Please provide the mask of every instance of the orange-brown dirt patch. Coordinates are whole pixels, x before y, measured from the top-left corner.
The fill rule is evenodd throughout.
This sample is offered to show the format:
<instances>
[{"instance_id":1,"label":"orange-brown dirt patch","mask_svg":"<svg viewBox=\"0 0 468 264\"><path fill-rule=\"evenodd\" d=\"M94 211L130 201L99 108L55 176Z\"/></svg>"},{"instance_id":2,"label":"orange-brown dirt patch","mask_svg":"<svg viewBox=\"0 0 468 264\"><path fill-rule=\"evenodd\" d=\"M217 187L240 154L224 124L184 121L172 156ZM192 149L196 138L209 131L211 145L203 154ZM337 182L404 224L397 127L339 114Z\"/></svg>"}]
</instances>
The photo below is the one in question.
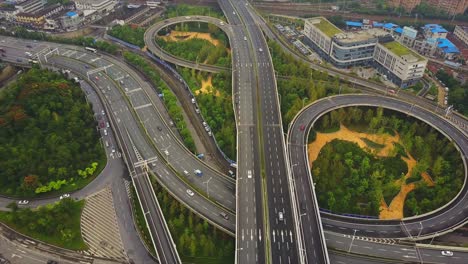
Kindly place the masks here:
<instances>
[{"instance_id":1,"label":"orange-brown dirt patch","mask_svg":"<svg viewBox=\"0 0 468 264\"><path fill-rule=\"evenodd\" d=\"M172 30L169 35L160 37L167 41L183 41L188 40L193 38L204 39L216 46L220 45L220 44L219 40L212 38L210 34L208 33L192 32L178 31Z\"/></svg>"},{"instance_id":2,"label":"orange-brown dirt patch","mask_svg":"<svg viewBox=\"0 0 468 264\"><path fill-rule=\"evenodd\" d=\"M315 141L309 144L308 151L309 160L311 164L316 160L323 146L335 139L344 140L356 143L365 150L377 156L384 157L394 155L394 143L398 143L400 139L398 134L394 136L387 134L370 134L357 132L349 130L346 126L341 125L338 131L330 133L317 133ZM389 206L382 198L379 217L381 219L398 219L403 218L403 210L406 197L409 192L413 191L416 186L416 183L407 184L399 178L395 183L401 185L400 192L393 199ZM417 162L412 156L407 153L408 158L402 157L408 167L408 171L404 178L406 180L411 174L413 169ZM380 149L375 149L369 148L362 138L365 138L379 144L384 145L384 147ZM434 183L429 175L425 172L421 174L423 181L430 186L434 186Z\"/></svg>"},{"instance_id":3,"label":"orange-brown dirt patch","mask_svg":"<svg viewBox=\"0 0 468 264\"><path fill-rule=\"evenodd\" d=\"M204 93L209 94L214 93L216 97L217 96L220 96L220 92L219 91L214 89L212 85L212 77L210 74L207 79L202 80L202 82L201 89L195 91L195 94Z\"/></svg>"}]
</instances>

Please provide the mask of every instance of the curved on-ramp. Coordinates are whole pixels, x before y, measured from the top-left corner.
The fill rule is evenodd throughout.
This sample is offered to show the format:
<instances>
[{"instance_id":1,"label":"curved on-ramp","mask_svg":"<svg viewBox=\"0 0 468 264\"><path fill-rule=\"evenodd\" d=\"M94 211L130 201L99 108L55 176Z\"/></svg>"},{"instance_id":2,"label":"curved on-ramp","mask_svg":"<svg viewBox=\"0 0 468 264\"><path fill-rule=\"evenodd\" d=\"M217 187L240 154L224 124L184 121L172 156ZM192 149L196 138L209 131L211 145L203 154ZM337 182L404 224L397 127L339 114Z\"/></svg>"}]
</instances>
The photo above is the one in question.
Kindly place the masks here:
<instances>
[{"instance_id":1,"label":"curved on-ramp","mask_svg":"<svg viewBox=\"0 0 468 264\"><path fill-rule=\"evenodd\" d=\"M145 44L148 50L154 55L164 60L168 61L177 65L194 69L208 72L217 73L229 70L229 68L201 63L197 63L177 57L167 52L163 49L156 43L155 38L158 32L164 28L172 25L179 24L185 22L197 22L210 23L215 25L224 31L229 37L231 33L230 29L230 25L226 22L222 20L216 18L205 16L187 16L183 17L176 17L164 20L155 24L148 28L145 33L144 38Z\"/></svg>"},{"instance_id":2,"label":"curved on-ramp","mask_svg":"<svg viewBox=\"0 0 468 264\"><path fill-rule=\"evenodd\" d=\"M461 153L464 165L465 179L462 189L454 199L444 206L426 214L403 219L388 220L366 219L339 215L321 212L322 221L326 229L338 232L373 237L400 238L409 238L413 240L425 239L452 231L468 222L468 201L467 170L468 138L466 134L445 119L429 111L414 105L394 98L375 95L340 95L319 100L302 110L295 118L288 132L289 153L296 184L303 183L303 186L297 186L298 190L314 192L312 177L309 170L310 164L307 155L307 145L308 131L321 116L335 109L352 106L370 106L381 107L405 113L429 124L450 139ZM305 125L306 129L300 130L301 125ZM303 222L308 218L301 218Z\"/></svg>"}]
</instances>

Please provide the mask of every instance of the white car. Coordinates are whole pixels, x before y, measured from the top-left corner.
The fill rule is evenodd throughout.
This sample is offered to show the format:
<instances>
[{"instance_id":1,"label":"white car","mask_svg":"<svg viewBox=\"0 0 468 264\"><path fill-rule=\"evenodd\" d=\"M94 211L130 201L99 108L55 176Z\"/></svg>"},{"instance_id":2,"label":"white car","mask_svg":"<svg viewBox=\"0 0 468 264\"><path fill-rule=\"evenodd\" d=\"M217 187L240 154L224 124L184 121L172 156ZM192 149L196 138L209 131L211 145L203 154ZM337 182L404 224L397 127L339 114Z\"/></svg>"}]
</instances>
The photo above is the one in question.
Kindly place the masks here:
<instances>
[{"instance_id":1,"label":"white car","mask_svg":"<svg viewBox=\"0 0 468 264\"><path fill-rule=\"evenodd\" d=\"M259 48L259 51L262 52L264 50L261 48Z\"/></svg>"},{"instance_id":2,"label":"white car","mask_svg":"<svg viewBox=\"0 0 468 264\"><path fill-rule=\"evenodd\" d=\"M70 196L70 194L64 194L60 196L60 200L67 198L71 197Z\"/></svg>"},{"instance_id":3,"label":"white car","mask_svg":"<svg viewBox=\"0 0 468 264\"><path fill-rule=\"evenodd\" d=\"M449 257L453 256L453 252L452 251L448 251L444 250L446 251L441 251L441 254L444 256L449 256Z\"/></svg>"},{"instance_id":4,"label":"white car","mask_svg":"<svg viewBox=\"0 0 468 264\"><path fill-rule=\"evenodd\" d=\"M189 196L193 196L194 194L194 192L192 190L188 189L187 188L186 192Z\"/></svg>"},{"instance_id":5,"label":"white car","mask_svg":"<svg viewBox=\"0 0 468 264\"><path fill-rule=\"evenodd\" d=\"M20 205L26 205L30 202L27 200L21 200L17 203Z\"/></svg>"},{"instance_id":6,"label":"white car","mask_svg":"<svg viewBox=\"0 0 468 264\"><path fill-rule=\"evenodd\" d=\"M252 172L253 171L249 170L247 172L248 176L247 174L248 178L252 178Z\"/></svg>"},{"instance_id":7,"label":"white car","mask_svg":"<svg viewBox=\"0 0 468 264\"><path fill-rule=\"evenodd\" d=\"M283 212L279 212L278 214L279 218L279 221L283 221L284 219Z\"/></svg>"},{"instance_id":8,"label":"white car","mask_svg":"<svg viewBox=\"0 0 468 264\"><path fill-rule=\"evenodd\" d=\"M168 150L164 150L165 155L168 156L169 154Z\"/></svg>"}]
</instances>

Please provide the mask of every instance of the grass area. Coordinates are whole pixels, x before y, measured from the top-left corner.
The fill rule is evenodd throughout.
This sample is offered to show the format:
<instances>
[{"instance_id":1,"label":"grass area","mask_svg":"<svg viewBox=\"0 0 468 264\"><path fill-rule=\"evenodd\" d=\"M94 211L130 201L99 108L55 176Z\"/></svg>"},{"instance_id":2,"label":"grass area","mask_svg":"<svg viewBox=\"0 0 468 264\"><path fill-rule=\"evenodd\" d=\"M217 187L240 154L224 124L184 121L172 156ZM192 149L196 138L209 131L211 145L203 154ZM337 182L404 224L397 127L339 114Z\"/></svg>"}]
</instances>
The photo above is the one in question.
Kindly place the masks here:
<instances>
[{"instance_id":1,"label":"grass area","mask_svg":"<svg viewBox=\"0 0 468 264\"><path fill-rule=\"evenodd\" d=\"M73 250L85 250L88 248L81 236L80 222L81 214L85 204L85 200L75 201L71 199L64 199L57 203L41 207L36 210L32 210L28 208L19 209L16 204L11 204L12 212L4 212L0 211L0 221L6 224L17 231L33 238L60 247Z\"/></svg>"},{"instance_id":2,"label":"grass area","mask_svg":"<svg viewBox=\"0 0 468 264\"><path fill-rule=\"evenodd\" d=\"M391 42L383 43L382 45L389 50L398 56L411 55L418 59L418 61L424 60L423 59L423 57L422 57L403 45L396 41L389 41Z\"/></svg>"},{"instance_id":3,"label":"grass area","mask_svg":"<svg viewBox=\"0 0 468 264\"><path fill-rule=\"evenodd\" d=\"M366 145L371 148L376 149L381 149L385 147L385 145L377 143L373 141L363 137L359 139L363 140Z\"/></svg>"},{"instance_id":4,"label":"grass area","mask_svg":"<svg viewBox=\"0 0 468 264\"><path fill-rule=\"evenodd\" d=\"M320 20L320 22L316 24L314 24L317 28L329 37L332 37L337 34L342 32L342 31L326 19L321 17L319 18L314 18Z\"/></svg>"},{"instance_id":5,"label":"grass area","mask_svg":"<svg viewBox=\"0 0 468 264\"><path fill-rule=\"evenodd\" d=\"M140 234L140 236L143 240L148 249L150 250L153 255L156 255L149 231L145 221L143 212L141 207L138 201L138 199L137 195L133 186L131 188L131 200L133 208L133 213L137 227L138 231Z\"/></svg>"}]
</instances>

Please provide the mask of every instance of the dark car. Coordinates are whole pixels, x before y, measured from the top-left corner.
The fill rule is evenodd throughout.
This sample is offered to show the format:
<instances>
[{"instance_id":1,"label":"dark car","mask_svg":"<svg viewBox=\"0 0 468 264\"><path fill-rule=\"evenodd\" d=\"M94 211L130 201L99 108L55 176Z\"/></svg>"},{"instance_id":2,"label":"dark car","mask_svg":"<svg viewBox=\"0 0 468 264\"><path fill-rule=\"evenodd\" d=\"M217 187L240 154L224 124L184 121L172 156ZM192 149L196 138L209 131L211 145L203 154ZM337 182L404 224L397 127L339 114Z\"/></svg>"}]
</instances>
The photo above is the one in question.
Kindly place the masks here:
<instances>
[{"instance_id":1,"label":"dark car","mask_svg":"<svg viewBox=\"0 0 468 264\"><path fill-rule=\"evenodd\" d=\"M48 259L47 264L58 264L58 262L54 260L49 260Z\"/></svg>"}]
</instances>

